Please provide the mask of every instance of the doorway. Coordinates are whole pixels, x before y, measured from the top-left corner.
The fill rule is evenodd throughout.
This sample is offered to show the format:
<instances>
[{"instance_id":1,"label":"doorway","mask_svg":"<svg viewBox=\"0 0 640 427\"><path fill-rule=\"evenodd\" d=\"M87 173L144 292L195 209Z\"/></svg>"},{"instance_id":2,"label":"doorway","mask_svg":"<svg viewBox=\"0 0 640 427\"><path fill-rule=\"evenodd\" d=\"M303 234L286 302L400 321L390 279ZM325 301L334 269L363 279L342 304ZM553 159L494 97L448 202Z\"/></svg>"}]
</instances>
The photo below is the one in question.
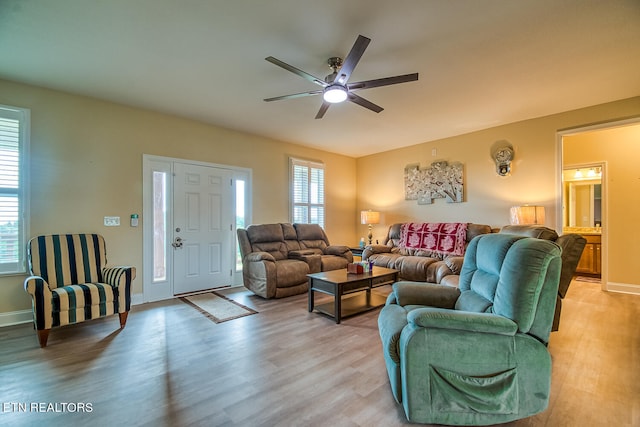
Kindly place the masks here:
<instances>
[{"instance_id":1,"label":"doorway","mask_svg":"<svg viewBox=\"0 0 640 427\"><path fill-rule=\"evenodd\" d=\"M250 170L230 166L178 159L143 155L143 211L145 215L143 223L143 297L145 302L171 298L177 295L210 289L237 285L241 283L241 265L237 261L237 250L236 229L243 226L250 216Z\"/></svg>"},{"instance_id":2,"label":"doorway","mask_svg":"<svg viewBox=\"0 0 640 427\"><path fill-rule=\"evenodd\" d=\"M640 289L637 272L627 269L638 257L638 251L628 245L628 230L635 226L636 219L628 205L636 193L633 189L637 181L636 167L639 153L636 139L640 133L640 117L573 129L558 132L558 174L559 178L556 223L563 226L563 232L574 232L585 235L589 244L582 256L588 258L593 251L593 260L580 259L586 273L601 274L601 288L604 290L638 294ZM581 200L578 192L585 196Z\"/></svg>"},{"instance_id":3,"label":"doorway","mask_svg":"<svg viewBox=\"0 0 640 427\"><path fill-rule=\"evenodd\" d=\"M604 200L606 202L606 191L601 183L606 182L606 163L593 163L591 164L581 164L565 165L563 172L563 212L562 229L564 233L573 233L580 234L587 240L581 257L575 271L576 275L582 280L592 281L599 280L602 284L602 236L604 228L602 226Z\"/></svg>"}]
</instances>

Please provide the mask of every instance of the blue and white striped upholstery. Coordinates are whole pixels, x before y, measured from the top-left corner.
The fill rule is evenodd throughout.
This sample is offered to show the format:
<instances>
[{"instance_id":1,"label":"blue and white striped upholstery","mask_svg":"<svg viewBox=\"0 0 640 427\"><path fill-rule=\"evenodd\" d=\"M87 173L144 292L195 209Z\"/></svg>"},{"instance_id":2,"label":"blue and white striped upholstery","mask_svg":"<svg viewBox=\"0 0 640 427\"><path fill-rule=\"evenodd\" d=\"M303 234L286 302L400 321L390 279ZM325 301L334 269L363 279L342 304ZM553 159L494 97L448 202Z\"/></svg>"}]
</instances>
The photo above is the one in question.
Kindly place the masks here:
<instances>
[{"instance_id":1,"label":"blue and white striped upholstery","mask_svg":"<svg viewBox=\"0 0 640 427\"><path fill-rule=\"evenodd\" d=\"M104 238L97 234L63 234L39 236L30 240L27 250L30 271L32 275L25 280L25 290L31 295L35 325L39 333L41 346L45 346L49 329L119 313L123 328L131 303L131 286L136 273L135 267L105 267L107 261Z\"/></svg>"}]
</instances>

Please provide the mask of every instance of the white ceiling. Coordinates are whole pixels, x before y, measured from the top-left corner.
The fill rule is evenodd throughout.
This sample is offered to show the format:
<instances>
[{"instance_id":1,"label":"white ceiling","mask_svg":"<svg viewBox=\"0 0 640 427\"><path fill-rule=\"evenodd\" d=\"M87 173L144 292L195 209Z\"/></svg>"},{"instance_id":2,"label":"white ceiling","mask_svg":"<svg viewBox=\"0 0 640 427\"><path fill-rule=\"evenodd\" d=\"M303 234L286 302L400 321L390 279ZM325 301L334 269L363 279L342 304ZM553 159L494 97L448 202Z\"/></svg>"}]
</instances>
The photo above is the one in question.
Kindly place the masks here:
<instances>
[{"instance_id":1,"label":"white ceiling","mask_svg":"<svg viewBox=\"0 0 640 427\"><path fill-rule=\"evenodd\" d=\"M51 88L186 117L237 130L356 157L499 125L640 95L640 1L636 0L286 0L0 0L0 78ZM322 120L313 119L322 101L319 96L265 103L264 98L317 89L313 84L264 60L270 55L321 78L330 72L325 62L331 56L345 57L359 33L373 39L349 81L357 81L418 72L420 81L364 90L358 94L385 108L379 115L349 102L332 106Z\"/></svg>"}]
</instances>

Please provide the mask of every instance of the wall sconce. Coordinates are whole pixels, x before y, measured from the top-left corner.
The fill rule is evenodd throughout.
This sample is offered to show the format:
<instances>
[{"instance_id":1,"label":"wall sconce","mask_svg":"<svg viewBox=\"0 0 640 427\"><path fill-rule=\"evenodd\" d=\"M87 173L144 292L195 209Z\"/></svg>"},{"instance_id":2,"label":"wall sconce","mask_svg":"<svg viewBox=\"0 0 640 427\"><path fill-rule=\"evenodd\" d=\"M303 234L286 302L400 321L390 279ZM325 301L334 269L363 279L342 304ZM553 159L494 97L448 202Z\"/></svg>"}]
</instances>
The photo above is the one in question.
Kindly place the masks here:
<instances>
[{"instance_id":1,"label":"wall sconce","mask_svg":"<svg viewBox=\"0 0 640 427\"><path fill-rule=\"evenodd\" d=\"M375 211L368 210L366 211L361 211L361 224L368 225L368 242L370 246L372 243L372 224L378 224L380 220L380 213Z\"/></svg>"},{"instance_id":2,"label":"wall sconce","mask_svg":"<svg viewBox=\"0 0 640 427\"><path fill-rule=\"evenodd\" d=\"M545 220L545 208L542 206L533 206L526 205L522 206L517 206L511 207L510 212L510 224L515 225L531 225L544 224Z\"/></svg>"}]
</instances>

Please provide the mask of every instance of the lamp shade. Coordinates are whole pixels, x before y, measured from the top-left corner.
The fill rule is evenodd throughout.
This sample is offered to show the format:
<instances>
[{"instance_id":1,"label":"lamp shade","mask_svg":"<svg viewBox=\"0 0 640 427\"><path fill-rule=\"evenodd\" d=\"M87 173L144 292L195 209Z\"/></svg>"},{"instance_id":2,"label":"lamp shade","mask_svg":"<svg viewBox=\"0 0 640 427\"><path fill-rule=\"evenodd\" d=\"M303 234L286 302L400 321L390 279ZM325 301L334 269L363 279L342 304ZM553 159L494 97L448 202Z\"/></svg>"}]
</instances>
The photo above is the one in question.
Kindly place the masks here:
<instances>
[{"instance_id":1,"label":"lamp shade","mask_svg":"<svg viewBox=\"0 0 640 427\"><path fill-rule=\"evenodd\" d=\"M531 225L540 224L544 224L545 220L545 208L542 206L533 206L526 205L522 206L515 206L510 209L510 223L513 225L517 225L519 224L524 225L526 224Z\"/></svg>"},{"instance_id":2,"label":"lamp shade","mask_svg":"<svg viewBox=\"0 0 640 427\"><path fill-rule=\"evenodd\" d=\"M378 224L380 220L380 213L375 211L368 210L366 211L361 211L361 224Z\"/></svg>"}]
</instances>

